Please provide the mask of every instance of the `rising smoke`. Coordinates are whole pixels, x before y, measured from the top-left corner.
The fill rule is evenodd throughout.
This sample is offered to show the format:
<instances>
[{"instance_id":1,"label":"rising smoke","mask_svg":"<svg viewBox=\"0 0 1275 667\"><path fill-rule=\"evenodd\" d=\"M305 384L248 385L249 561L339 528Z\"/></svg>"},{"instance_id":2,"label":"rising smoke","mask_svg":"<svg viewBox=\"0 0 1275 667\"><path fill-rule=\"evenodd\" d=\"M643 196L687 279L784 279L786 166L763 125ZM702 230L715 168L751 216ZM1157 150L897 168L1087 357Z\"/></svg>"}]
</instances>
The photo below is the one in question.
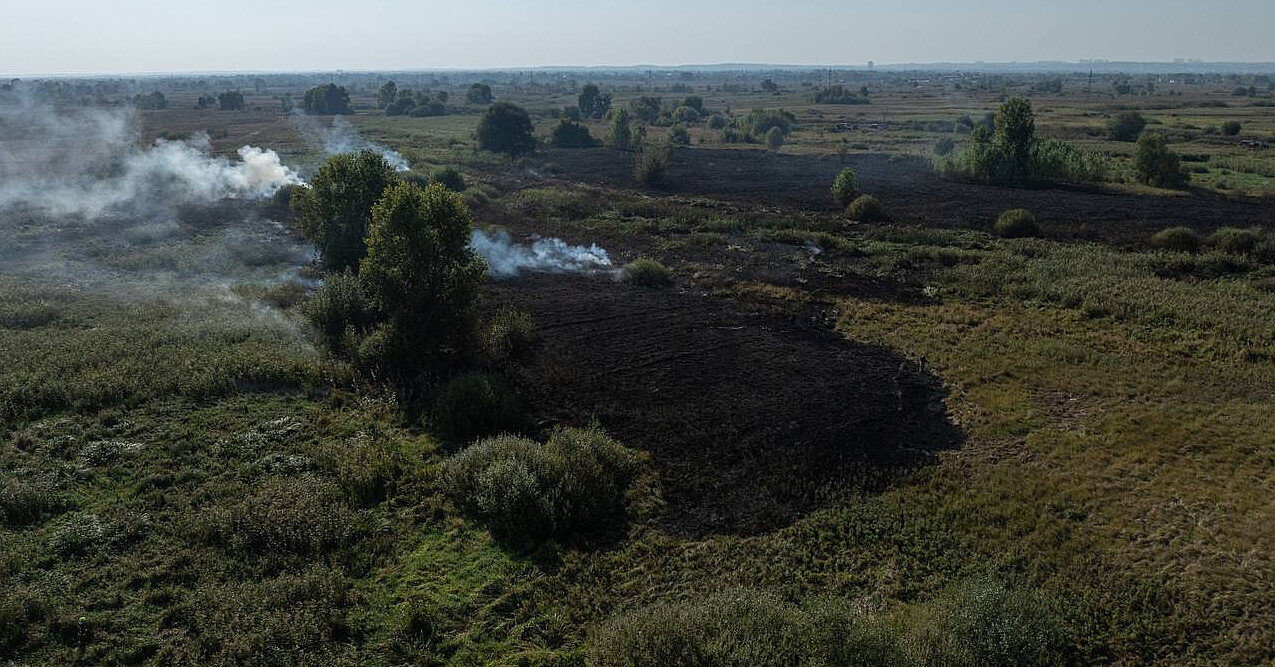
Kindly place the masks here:
<instances>
[{"instance_id":1,"label":"rising smoke","mask_svg":"<svg viewBox=\"0 0 1275 667\"><path fill-rule=\"evenodd\" d=\"M535 238L530 245L514 243L506 230L496 230L487 232L475 230L471 238L471 247L488 262L490 276L498 278L511 278L525 272L589 274L614 274L611 260L606 251L595 244L586 247L571 245L558 238Z\"/></svg>"},{"instance_id":2,"label":"rising smoke","mask_svg":"<svg viewBox=\"0 0 1275 667\"><path fill-rule=\"evenodd\" d=\"M356 128L341 116L334 116L330 125L325 125L321 120L295 111L289 118L293 125L298 128L311 147L328 155L370 150L380 154L387 163L398 172L410 171L410 163L399 153L379 144L368 140L359 134Z\"/></svg>"}]
</instances>

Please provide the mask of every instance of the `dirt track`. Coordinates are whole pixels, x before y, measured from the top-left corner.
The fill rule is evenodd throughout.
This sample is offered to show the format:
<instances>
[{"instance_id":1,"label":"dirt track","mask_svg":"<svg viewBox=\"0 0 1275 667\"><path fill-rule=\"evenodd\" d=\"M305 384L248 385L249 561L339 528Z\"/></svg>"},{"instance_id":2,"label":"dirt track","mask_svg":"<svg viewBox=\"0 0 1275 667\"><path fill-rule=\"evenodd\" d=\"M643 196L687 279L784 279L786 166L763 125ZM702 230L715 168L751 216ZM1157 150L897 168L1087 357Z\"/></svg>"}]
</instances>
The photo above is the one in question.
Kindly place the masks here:
<instances>
[{"instance_id":1,"label":"dirt track","mask_svg":"<svg viewBox=\"0 0 1275 667\"><path fill-rule=\"evenodd\" d=\"M1081 188L1021 189L950 182L936 176L921 157L851 154L843 165L833 156L770 155L760 150L714 150L685 148L676 151L666 181L670 192L745 200L766 205L832 211L828 188L840 169L848 165L856 171L863 190L879 198L899 220L935 226L951 226L987 229L1002 210L1025 207L1035 213L1047 233L1053 237L1098 239L1121 242L1142 242L1154 231L1168 226L1187 225L1207 232L1225 225L1242 226L1259 225L1275 230L1275 206L1257 199L1232 199L1206 193L1180 197L1116 194ZM617 187L636 187L632 179L633 156L609 149L550 150L544 158L562 167L562 178Z\"/></svg>"},{"instance_id":2,"label":"dirt track","mask_svg":"<svg viewBox=\"0 0 1275 667\"><path fill-rule=\"evenodd\" d=\"M579 423L595 418L623 443L652 452L668 505L664 520L669 529L689 534L758 532L787 524L837 494L880 487L896 472L931 460L930 452L956 444L959 435L946 419L937 378L887 349L853 343L798 317L752 312L726 299L625 285L601 278L537 276L493 284L493 301L515 303L533 313L546 341L530 366L516 371L512 379L538 415L552 423Z\"/></svg>"}]
</instances>

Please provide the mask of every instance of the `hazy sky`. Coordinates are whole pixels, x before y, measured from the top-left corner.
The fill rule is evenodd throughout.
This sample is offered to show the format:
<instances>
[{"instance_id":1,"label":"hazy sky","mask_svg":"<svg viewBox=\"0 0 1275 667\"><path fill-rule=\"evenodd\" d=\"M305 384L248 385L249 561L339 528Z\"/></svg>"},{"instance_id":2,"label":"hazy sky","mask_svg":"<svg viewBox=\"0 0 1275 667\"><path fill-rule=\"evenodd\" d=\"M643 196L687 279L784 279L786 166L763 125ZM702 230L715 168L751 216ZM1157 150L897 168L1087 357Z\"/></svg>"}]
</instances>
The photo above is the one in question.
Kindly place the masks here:
<instances>
[{"instance_id":1,"label":"hazy sky","mask_svg":"<svg viewBox=\"0 0 1275 667\"><path fill-rule=\"evenodd\" d=\"M303 3L260 0L1 0L0 5L0 73L13 75L185 71L373 69L558 65L699 64L730 62L846 65L896 62L1077 60L1083 58L1148 61L1194 58L1212 61L1275 61L1275 0L731 0L727 2L656 0L560 0L515 2L511 0L311 0Z\"/></svg>"}]
</instances>

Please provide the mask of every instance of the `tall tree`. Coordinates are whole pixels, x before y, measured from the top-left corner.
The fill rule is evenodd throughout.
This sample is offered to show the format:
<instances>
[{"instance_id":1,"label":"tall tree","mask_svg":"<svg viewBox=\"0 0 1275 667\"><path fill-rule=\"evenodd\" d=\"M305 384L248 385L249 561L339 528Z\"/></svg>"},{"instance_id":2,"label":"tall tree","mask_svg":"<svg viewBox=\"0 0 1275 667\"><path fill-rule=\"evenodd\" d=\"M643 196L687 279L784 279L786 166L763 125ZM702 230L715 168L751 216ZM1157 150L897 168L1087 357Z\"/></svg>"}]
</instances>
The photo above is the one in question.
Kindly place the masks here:
<instances>
[{"instance_id":1,"label":"tall tree","mask_svg":"<svg viewBox=\"0 0 1275 667\"><path fill-rule=\"evenodd\" d=\"M370 223L372 206L378 201L389 184L396 181L395 172L378 153L365 150L357 153L333 155L321 166L308 187L298 187L293 192L291 204L297 215L300 229L319 249L324 265L331 270L357 269L360 261L366 253L365 237Z\"/></svg>"}]
</instances>

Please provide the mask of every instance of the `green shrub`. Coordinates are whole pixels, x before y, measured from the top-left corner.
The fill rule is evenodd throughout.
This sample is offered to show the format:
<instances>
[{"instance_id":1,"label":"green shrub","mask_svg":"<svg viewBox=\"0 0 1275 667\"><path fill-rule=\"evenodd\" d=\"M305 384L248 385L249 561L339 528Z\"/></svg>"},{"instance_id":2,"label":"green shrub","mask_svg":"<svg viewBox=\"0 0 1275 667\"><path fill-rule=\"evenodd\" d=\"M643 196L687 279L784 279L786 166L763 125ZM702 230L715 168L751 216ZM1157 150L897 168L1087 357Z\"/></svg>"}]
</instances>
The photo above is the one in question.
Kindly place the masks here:
<instances>
[{"instance_id":1,"label":"green shrub","mask_svg":"<svg viewBox=\"0 0 1275 667\"><path fill-rule=\"evenodd\" d=\"M1004 212L999 216L994 225L994 232L999 236L1007 238L1020 238L1036 236L1039 232L1034 215L1025 209L1012 209Z\"/></svg>"},{"instance_id":2,"label":"green shrub","mask_svg":"<svg viewBox=\"0 0 1275 667\"><path fill-rule=\"evenodd\" d=\"M583 124L563 119L553 129L549 141L550 146L560 148L586 148L595 146L596 142L587 128Z\"/></svg>"},{"instance_id":3,"label":"green shrub","mask_svg":"<svg viewBox=\"0 0 1275 667\"><path fill-rule=\"evenodd\" d=\"M660 143L645 146L639 151L636 157L634 177L638 183L650 186L660 184L663 180L671 162L671 149L668 143Z\"/></svg>"},{"instance_id":4,"label":"green shrub","mask_svg":"<svg viewBox=\"0 0 1275 667\"><path fill-rule=\"evenodd\" d=\"M1252 228L1244 229L1232 227L1224 227L1214 232L1208 239L1208 244L1220 251L1238 254L1250 254L1258 250L1265 238L1260 228Z\"/></svg>"},{"instance_id":5,"label":"green shrub","mask_svg":"<svg viewBox=\"0 0 1275 667\"><path fill-rule=\"evenodd\" d=\"M614 148L625 150L632 148L634 142L629 111L625 108L618 108L612 112L607 139L607 144Z\"/></svg>"},{"instance_id":6,"label":"green shrub","mask_svg":"<svg viewBox=\"0 0 1275 667\"><path fill-rule=\"evenodd\" d=\"M640 257L622 267L621 274L621 281L652 287L666 286L672 283L671 271L656 259L645 257Z\"/></svg>"},{"instance_id":7,"label":"green shrub","mask_svg":"<svg viewBox=\"0 0 1275 667\"><path fill-rule=\"evenodd\" d=\"M500 309L487 324L483 333L483 345L486 352L492 359L499 362L520 360L528 356L539 342L540 336L532 316L525 311L509 306Z\"/></svg>"},{"instance_id":8,"label":"green shrub","mask_svg":"<svg viewBox=\"0 0 1275 667\"><path fill-rule=\"evenodd\" d=\"M1114 141L1127 142L1135 142L1141 135L1147 123L1144 117L1136 111L1125 111L1117 114L1108 125L1107 132L1108 138Z\"/></svg>"},{"instance_id":9,"label":"green shrub","mask_svg":"<svg viewBox=\"0 0 1275 667\"><path fill-rule=\"evenodd\" d=\"M302 312L321 335L325 343L335 352L350 352L363 332L369 327L373 320L373 314L357 277L347 270L328 274L310 298L303 303Z\"/></svg>"},{"instance_id":10,"label":"green shrub","mask_svg":"<svg viewBox=\"0 0 1275 667\"><path fill-rule=\"evenodd\" d=\"M639 472L642 456L620 445L596 427L584 429L563 429L554 432L545 444L508 435L489 438L448 458L442 465L442 487L449 498L504 539L529 542L580 535L595 536L615 530L624 521L627 491Z\"/></svg>"},{"instance_id":11,"label":"green shrub","mask_svg":"<svg viewBox=\"0 0 1275 667\"><path fill-rule=\"evenodd\" d=\"M943 137L936 141L934 148L935 154L941 157L949 155L954 152L956 146L954 140L949 137Z\"/></svg>"},{"instance_id":12,"label":"green shrub","mask_svg":"<svg viewBox=\"0 0 1275 667\"><path fill-rule=\"evenodd\" d=\"M504 381L488 373L471 371L452 378L437 393L431 411L431 424L440 435L454 442L467 443L477 438L500 433L522 431L527 425L527 419L521 403L513 391Z\"/></svg>"},{"instance_id":13,"label":"green shrub","mask_svg":"<svg viewBox=\"0 0 1275 667\"><path fill-rule=\"evenodd\" d=\"M464 191L466 187L465 180L459 170L451 166L437 168L431 173L429 183L438 183L452 192L460 193Z\"/></svg>"},{"instance_id":14,"label":"green shrub","mask_svg":"<svg viewBox=\"0 0 1275 667\"><path fill-rule=\"evenodd\" d=\"M225 510L213 510L205 536L209 542L231 549L272 557L285 554L310 558L331 552L354 543L365 533L367 527L362 517L346 506L341 490L332 484L307 477L268 479L242 500Z\"/></svg>"},{"instance_id":15,"label":"green shrub","mask_svg":"<svg viewBox=\"0 0 1275 667\"><path fill-rule=\"evenodd\" d=\"M364 506L374 505L384 500L393 493L408 467L407 457L402 446L402 439L394 434L387 434L375 426L347 439L331 443L323 453L323 460L351 502Z\"/></svg>"},{"instance_id":16,"label":"green shrub","mask_svg":"<svg viewBox=\"0 0 1275 667\"><path fill-rule=\"evenodd\" d=\"M0 478L0 527L17 528L38 523L68 508L55 485L51 481L27 478L21 479L5 475Z\"/></svg>"},{"instance_id":17,"label":"green shrub","mask_svg":"<svg viewBox=\"0 0 1275 667\"><path fill-rule=\"evenodd\" d=\"M1188 227L1179 226L1165 229L1155 234L1150 241L1152 246L1159 249L1183 252L1195 252L1199 250L1201 245L1201 238L1194 230Z\"/></svg>"},{"instance_id":18,"label":"green shrub","mask_svg":"<svg viewBox=\"0 0 1275 667\"><path fill-rule=\"evenodd\" d=\"M714 130L720 130L726 127L728 122L725 116L721 114L714 114L707 120L707 128Z\"/></svg>"},{"instance_id":19,"label":"green shrub","mask_svg":"<svg viewBox=\"0 0 1275 667\"><path fill-rule=\"evenodd\" d=\"M1012 99L1003 104L993 120L973 127L970 143L965 150L936 160L936 168L946 176L979 182L1020 185L1043 184L1055 181L1100 181L1106 177L1107 169L1102 157L1069 143L1055 140L1041 140L1035 136L1035 118L1030 102L1020 99Z\"/></svg>"},{"instance_id":20,"label":"green shrub","mask_svg":"<svg viewBox=\"0 0 1275 667\"><path fill-rule=\"evenodd\" d=\"M668 144L675 146L686 146L690 144L691 140L689 132L685 126L679 124L670 128L668 138Z\"/></svg>"},{"instance_id":21,"label":"green shrub","mask_svg":"<svg viewBox=\"0 0 1275 667\"><path fill-rule=\"evenodd\" d=\"M535 141L532 131L533 127L530 117L525 109L509 102L496 102L486 111L480 122L477 133L479 147L483 150L506 153L512 157L533 152L535 148Z\"/></svg>"},{"instance_id":22,"label":"green shrub","mask_svg":"<svg viewBox=\"0 0 1275 667\"><path fill-rule=\"evenodd\" d=\"M753 109L745 119L745 126L754 137L764 137L772 127L778 127L785 137L790 134L796 121L796 116L790 112L782 109Z\"/></svg>"},{"instance_id":23,"label":"green shrub","mask_svg":"<svg viewBox=\"0 0 1275 667\"><path fill-rule=\"evenodd\" d=\"M934 601L921 605L909 620L907 654L913 664L958 667L1002 667L1063 665L1074 664L1073 651L1058 614L1044 598L1029 591L1011 590L999 584L982 581L967 581L950 588Z\"/></svg>"},{"instance_id":24,"label":"green shrub","mask_svg":"<svg viewBox=\"0 0 1275 667\"><path fill-rule=\"evenodd\" d=\"M1242 124L1238 121L1226 121L1222 126L1222 133L1226 136L1236 136L1240 134L1242 130Z\"/></svg>"},{"instance_id":25,"label":"green shrub","mask_svg":"<svg viewBox=\"0 0 1275 667\"><path fill-rule=\"evenodd\" d=\"M1156 187L1169 188L1181 188L1185 186L1189 177L1182 169L1180 156L1169 149L1163 136L1153 132L1146 132L1138 139L1134 162L1135 173L1139 182Z\"/></svg>"},{"instance_id":26,"label":"green shrub","mask_svg":"<svg viewBox=\"0 0 1275 667\"><path fill-rule=\"evenodd\" d=\"M889 222L890 217L878 200L869 195L861 195L850 203L846 209L845 214L849 219L861 222Z\"/></svg>"},{"instance_id":27,"label":"green shrub","mask_svg":"<svg viewBox=\"0 0 1275 667\"><path fill-rule=\"evenodd\" d=\"M773 152L778 152L784 143L784 135L781 129L777 127L773 127L765 134L765 140L767 148Z\"/></svg>"},{"instance_id":28,"label":"green shrub","mask_svg":"<svg viewBox=\"0 0 1275 667\"><path fill-rule=\"evenodd\" d=\"M855 172L849 168L843 168L834 181L831 189L833 202L839 207L843 209L848 206L859 194L859 184Z\"/></svg>"}]
</instances>

